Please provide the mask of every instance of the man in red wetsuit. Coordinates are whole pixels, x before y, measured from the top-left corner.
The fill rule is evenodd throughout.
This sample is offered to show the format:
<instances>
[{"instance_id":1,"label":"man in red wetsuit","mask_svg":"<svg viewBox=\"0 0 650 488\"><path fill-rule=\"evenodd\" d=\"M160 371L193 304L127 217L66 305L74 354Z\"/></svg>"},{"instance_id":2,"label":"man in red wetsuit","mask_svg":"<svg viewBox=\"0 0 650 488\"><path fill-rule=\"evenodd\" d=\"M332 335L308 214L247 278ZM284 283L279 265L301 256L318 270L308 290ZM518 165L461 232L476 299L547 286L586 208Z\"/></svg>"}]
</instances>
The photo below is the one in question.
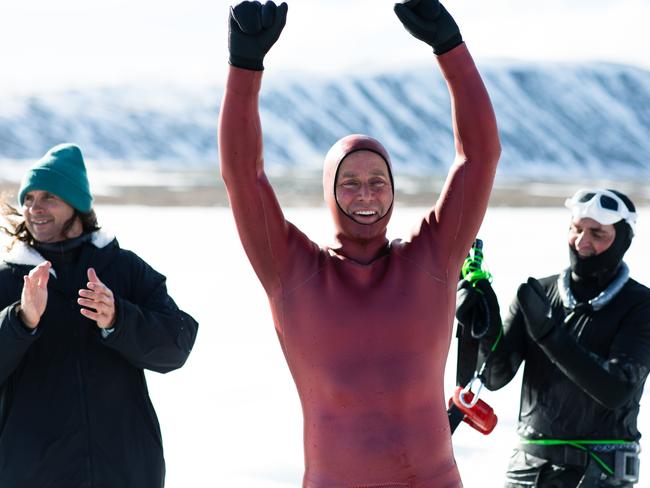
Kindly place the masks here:
<instances>
[{"instance_id":1,"label":"man in red wetsuit","mask_svg":"<svg viewBox=\"0 0 650 488\"><path fill-rule=\"evenodd\" d=\"M305 488L442 488L462 486L454 457L443 389L443 374L450 344L459 270L484 217L500 151L495 118L485 87L453 19L437 0L410 0L395 6L396 14L409 32L433 47L451 95L456 157L438 201L423 217L416 232L406 240L387 241L386 228L392 211L393 185L389 154L376 139L355 134L339 140L326 155L323 180L325 197L336 225L336 244L322 249L286 220L264 172L262 134L258 110L264 56L278 38L286 20L287 4L243 2L230 9L230 68L220 115L219 138L221 169L243 246L270 300L274 322L283 351L298 390L304 414Z\"/></svg>"}]
</instances>

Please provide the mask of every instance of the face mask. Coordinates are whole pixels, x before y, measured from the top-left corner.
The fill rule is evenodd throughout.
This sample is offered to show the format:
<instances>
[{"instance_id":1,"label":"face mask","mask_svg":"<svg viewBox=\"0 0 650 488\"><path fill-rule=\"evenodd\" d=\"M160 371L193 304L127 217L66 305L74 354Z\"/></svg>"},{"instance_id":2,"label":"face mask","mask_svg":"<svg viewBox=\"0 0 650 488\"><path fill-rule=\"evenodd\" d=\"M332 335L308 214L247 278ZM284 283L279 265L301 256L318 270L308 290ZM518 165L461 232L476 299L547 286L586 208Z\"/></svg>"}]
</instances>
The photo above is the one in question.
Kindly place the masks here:
<instances>
[{"instance_id":1,"label":"face mask","mask_svg":"<svg viewBox=\"0 0 650 488\"><path fill-rule=\"evenodd\" d=\"M603 225L610 225L623 220L628 224L633 235L637 216L635 212L629 210L621 198L613 192L609 190L597 190L581 189L572 198L565 201L565 207L571 210L574 220L579 220L583 218L590 218L598 222Z\"/></svg>"}]
</instances>

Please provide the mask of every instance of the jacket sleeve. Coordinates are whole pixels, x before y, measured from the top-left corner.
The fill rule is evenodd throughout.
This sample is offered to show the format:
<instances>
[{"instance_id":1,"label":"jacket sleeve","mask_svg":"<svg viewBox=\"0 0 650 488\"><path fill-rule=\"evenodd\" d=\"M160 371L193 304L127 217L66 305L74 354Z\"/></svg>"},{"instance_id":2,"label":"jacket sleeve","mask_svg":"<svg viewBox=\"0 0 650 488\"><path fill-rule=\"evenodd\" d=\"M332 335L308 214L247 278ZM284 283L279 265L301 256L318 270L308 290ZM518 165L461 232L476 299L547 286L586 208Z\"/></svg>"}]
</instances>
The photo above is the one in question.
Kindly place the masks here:
<instances>
[{"instance_id":1,"label":"jacket sleeve","mask_svg":"<svg viewBox=\"0 0 650 488\"><path fill-rule=\"evenodd\" d=\"M461 265L481 225L488 203L501 150L495 115L486 88L467 48L464 43L437 58L450 93L453 130L456 154L441 193L428 218L439 257L448 258L455 268Z\"/></svg>"},{"instance_id":2,"label":"jacket sleeve","mask_svg":"<svg viewBox=\"0 0 650 488\"><path fill-rule=\"evenodd\" d=\"M503 324L503 334L500 339L492 335L481 340L479 348L479 355L476 367L480 368L485 362L485 369L483 373L483 379L486 387L490 390L498 390L507 384L513 379L525 357L526 346L526 335L524 319L516 296L509 309ZM492 350L496 340L496 345L493 352Z\"/></svg>"},{"instance_id":3,"label":"jacket sleeve","mask_svg":"<svg viewBox=\"0 0 650 488\"><path fill-rule=\"evenodd\" d=\"M15 308L18 303L18 301L5 307L0 313L0 384L4 383L16 368L30 347L38 338L38 330L32 333L23 325L21 319L15 312Z\"/></svg>"},{"instance_id":4,"label":"jacket sleeve","mask_svg":"<svg viewBox=\"0 0 650 488\"><path fill-rule=\"evenodd\" d=\"M262 131L258 105L263 71L252 71L230 66L219 117L219 145L221 174L225 184L239 235L245 251L267 294L272 295L280 288L280 270L286 269L289 256L289 225L284 216L275 194L264 171Z\"/></svg>"},{"instance_id":5,"label":"jacket sleeve","mask_svg":"<svg viewBox=\"0 0 650 488\"><path fill-rule=\"evenodd\" d=\"M621 325L612 345L608 357L601 357L595 353L586 349L563 327L557 327L538 343L541 348L553 363L572 381L603 406L612 409L619 407L630 401L639 388L642 388L650 369L650 302L645 302L629 312Z\"/></svg>"},{"instance_id":6,"label":"jacket sleeve","mask_svg":"<svg viewBox=\"0 0 650 488\"><path fill-rule=\"evenodd\" d=\"M185 362L193 346L198 328L197 322L189 315L179 309L167 292L164 276L154 270L142 260L133 255L132 274L135 280L133 297L115 297L116 309L116 319L113 332L102 339L105 345L117 351L137 367L165 373L181 367Z\"/></svg>"}]
</instances>

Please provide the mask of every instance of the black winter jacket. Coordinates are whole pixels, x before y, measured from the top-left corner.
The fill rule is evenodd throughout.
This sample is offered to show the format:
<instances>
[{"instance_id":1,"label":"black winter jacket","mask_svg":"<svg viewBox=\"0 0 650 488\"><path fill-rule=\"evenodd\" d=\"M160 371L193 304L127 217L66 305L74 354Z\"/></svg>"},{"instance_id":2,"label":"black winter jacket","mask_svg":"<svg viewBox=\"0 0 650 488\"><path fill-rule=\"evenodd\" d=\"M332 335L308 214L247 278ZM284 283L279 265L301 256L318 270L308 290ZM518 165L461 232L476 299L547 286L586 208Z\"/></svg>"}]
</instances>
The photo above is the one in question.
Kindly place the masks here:
<instances>
[{"instance_id":1,"label":"black winter jacket","mask_svg":"<svg viewBox=\"0 0 650 488\"><path fill-rule=\"evenodd\" d=\"M499 389L512 380L523 360L525 364L522 383L518 431L523 437L532 438L539 436L550 439L595 440L638 440L637 419L644 384L650 368L650 290L630 278L610 302L598 311L578 307L572 312L564 307L558 291L558 275L539 280L551 302L556 328L538 343L529 336L519 302L515 298L504 321L504 336L488 362L485 374L486 386L491 390ZM480 346L484 357L492 344L488 341Z\"/></svg>"},{"instance_id":2,"label":"black winter jacket","mask_svg":"<svg viewBox=\"0 0 650 488\"><path fill-rule=\"evenodd\" d=\"M148 393L143 368L163 373L182 367L194 343L198 325L189 315L179 310L166 291L165 278L132 252L120 248L116 240L100 231L92 235L92 241L83 244L78 259L65 267L65 280L51 276L48 285L48 303L35 334L31 335L14 311L20 299L23 277L44 259L32 248L19 242L0 265L0 488L158 488L164 485L165 469L160 428ZM94 267L101 281L114 292L117 314L113 333L104 338L94 322L82 316L77 302L78 290L87 286L87 267Z\"/></svg>"}]
</instances>

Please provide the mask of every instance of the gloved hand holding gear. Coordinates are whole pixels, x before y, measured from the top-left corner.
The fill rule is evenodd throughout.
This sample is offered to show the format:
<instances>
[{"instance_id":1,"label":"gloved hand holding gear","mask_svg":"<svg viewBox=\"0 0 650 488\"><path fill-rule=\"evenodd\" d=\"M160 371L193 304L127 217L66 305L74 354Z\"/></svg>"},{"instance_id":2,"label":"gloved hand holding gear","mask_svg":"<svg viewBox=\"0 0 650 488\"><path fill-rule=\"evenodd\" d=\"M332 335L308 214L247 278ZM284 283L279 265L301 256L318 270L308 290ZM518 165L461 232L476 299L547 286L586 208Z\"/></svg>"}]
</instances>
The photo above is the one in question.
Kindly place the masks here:
<instances>
[{"instance_id":1,"label":"gloved hand holding gear","mask_svg":"<svg viewBox=\"0 0 650 488\"><path fill-rule=\"evenodd\" d=\"M458 26L450 14L438 0L405 0L394 5L394 11L408 32L418 39L432 46L435 54L440 55L451 50L463 42Z\"/></svg>"},{"instance_id":2,"label":"gloved hand holding gear","mask_svg":"<svg viewBox=\"0 0 650 488\"><path fill-rule=\"evenodd\" d=\"M473 288L472 284L464 279L458 282L456 297L456 309L455 314L457 321L465 327L468 327L474 319L480 296L479 292Z\"/></svg>"},{"instance_id":3,"label":"gloved hand holding gear","mask_svg":"<svg viewBox=\"0 0 650 488\"><path fill-rule=\"evenodd\" d=\"M244 1L230 8L229 25L229 63L234 66L251 70L260 71L264 69L263 62L264 57L279 37L285 25L288 6L284 2L278 6L272 1L262 4L258 1Z\"/></svg>"},{"instance_id":4,"label":"gloved hand holding gear","mask_svg":"<svg viewBox=\"0 0 650 488\"><path fill-rule=\"evenodd\" d=\"M501 325L500 310L497 298L490 283L487 279L480 279L473 284L464 279L459 282L457 289L456 304L456 318L461 325L466 328L470 335L474 339L481 339L487 335L491 337L499 333Z\"/></svg>"},{"instance_id":5,"label":"gloved hand holding gear","mask_svg":"<svg viewBox=\"0 0 650 488\"><path fill-rule=\"evenodd\" d=\"M552 309L550 301L539 281L534 278L530 277L527 282L520 285L517 292L517 296L526 324L529 335L536 341L540 341L552 331L556 323L552 316Z\"/></svg>"}]
</instances>

